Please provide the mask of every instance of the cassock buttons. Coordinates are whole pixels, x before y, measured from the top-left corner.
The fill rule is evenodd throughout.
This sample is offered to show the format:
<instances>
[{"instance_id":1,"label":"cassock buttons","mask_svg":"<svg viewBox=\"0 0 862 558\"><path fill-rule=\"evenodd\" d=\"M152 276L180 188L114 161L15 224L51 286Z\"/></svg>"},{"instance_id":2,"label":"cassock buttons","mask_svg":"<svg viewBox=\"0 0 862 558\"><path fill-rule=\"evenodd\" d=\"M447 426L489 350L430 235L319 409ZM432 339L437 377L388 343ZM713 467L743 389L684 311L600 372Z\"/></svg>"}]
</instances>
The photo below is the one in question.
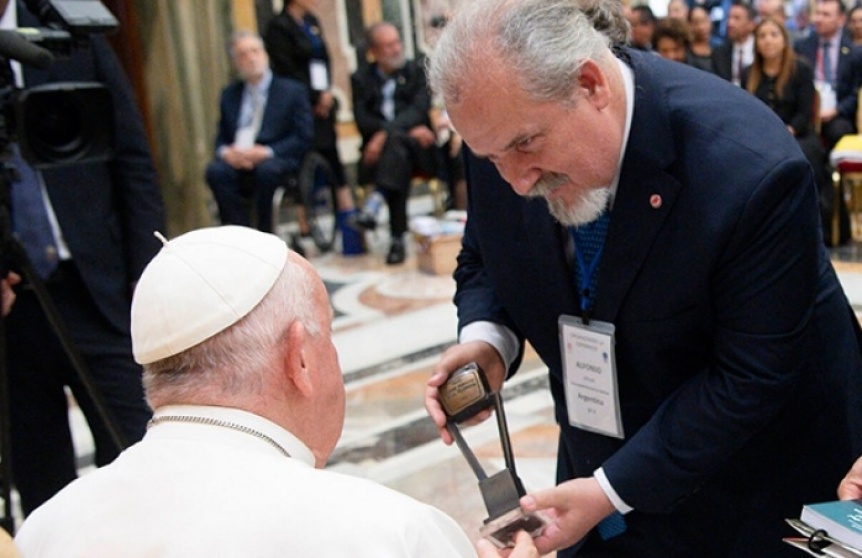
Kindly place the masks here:
<instances>
[{"instance_id":1,"label":"cassock buttons","mask_svg":"<svg viewBox=\"0 0 862 558\"><path fill-rule=\"evenodd\" d=\"M661 196L657 194L653 194L650 198L650 204L653 209L659 209L662 205L662 200Z\"/></svg>"}]
</instances>

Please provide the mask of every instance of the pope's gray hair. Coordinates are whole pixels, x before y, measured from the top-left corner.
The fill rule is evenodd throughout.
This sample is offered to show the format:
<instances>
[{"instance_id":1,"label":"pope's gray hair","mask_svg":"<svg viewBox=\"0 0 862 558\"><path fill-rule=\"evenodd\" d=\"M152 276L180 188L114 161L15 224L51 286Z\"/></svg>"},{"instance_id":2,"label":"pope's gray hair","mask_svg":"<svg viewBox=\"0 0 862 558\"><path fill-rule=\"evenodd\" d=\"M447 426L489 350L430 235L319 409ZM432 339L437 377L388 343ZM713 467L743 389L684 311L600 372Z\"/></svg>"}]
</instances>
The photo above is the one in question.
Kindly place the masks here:
<instances>
[{"instance_id":1,"label":"pope's gray hair","mask_svg":"<svg viewBox=\"0 0 862 558\"><path fill-rule=\"evenodd\" d=\"M320 335L324 326L316 318L313 295L316 277L290 260L298 256L290 251L284 268L272 287L256 307L236 323L202 342L176 355L145 365L143 381L148 401L156 401L160 404L201 402L195 397L202 393L218 393L227 397L257 394L262 390L262 378L278 345L283 342L289 327L294 321L299 321L312 336Z\"/></svg>"},{"instance_id":2,"label":"pope's gray hair","mask_svg":"<svg viewBox=\"0 0 862 558\"><path fill-rule=\"evenodd\" d=\"M591 59L602 65L612 62L611 42L625 42L628 38L629 29L618 0L469 0L462 3L444 30L428 63L429 82L433 90L442 95L446 103L461 102L464 90L477 73L494 64L512 76L527 95L538 101L571 99L577 84L577 77L584 60Z\"/></svg>"}]
</instances>

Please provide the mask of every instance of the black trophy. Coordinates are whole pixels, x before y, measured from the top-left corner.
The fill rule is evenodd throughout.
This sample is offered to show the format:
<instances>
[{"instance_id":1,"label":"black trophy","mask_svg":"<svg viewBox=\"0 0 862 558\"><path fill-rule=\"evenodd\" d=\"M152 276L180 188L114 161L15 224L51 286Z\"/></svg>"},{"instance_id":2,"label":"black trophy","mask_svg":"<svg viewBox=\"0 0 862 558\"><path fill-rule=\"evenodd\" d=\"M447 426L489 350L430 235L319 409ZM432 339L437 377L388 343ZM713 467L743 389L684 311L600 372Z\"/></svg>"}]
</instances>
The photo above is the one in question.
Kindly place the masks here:
<instances>
[{"instance_id":1,"label":"black trophy","mask_svg":"<svg viewBox=\"0 0 862 558\"><path fill-rule=\"evenodd\" d=\"M523 530L535 537L540 534L547 522L542 516L535 514L523 514L518 501L525 493L523 485L517 474L500 392L492 392L482 369L474 362L461 368L451 375L439 390L440 400L447 417L447 428L479 481L479 487L489 515L480 531L483 536L502 548L513 545L516 532ZM495 411L506 468L489 477L481 466L462 436L458 424L493 406Z\"/></svg>"}]
</instances>

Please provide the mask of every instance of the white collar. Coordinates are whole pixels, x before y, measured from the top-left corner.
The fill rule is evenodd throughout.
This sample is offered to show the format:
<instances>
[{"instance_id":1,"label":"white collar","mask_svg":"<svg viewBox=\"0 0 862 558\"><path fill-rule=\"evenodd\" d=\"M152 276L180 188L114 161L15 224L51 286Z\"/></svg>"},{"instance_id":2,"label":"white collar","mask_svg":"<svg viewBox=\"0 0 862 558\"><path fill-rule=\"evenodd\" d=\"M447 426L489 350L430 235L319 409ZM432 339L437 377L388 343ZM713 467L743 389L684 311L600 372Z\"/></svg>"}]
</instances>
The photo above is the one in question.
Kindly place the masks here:
<instances>
[{"instance_id":1,"label":"white collar","mask_svg":"<svg viewBox=\"0 0 862 558\"><path fill-rule=\"evenodd\" d=\"M620 69L626 100L626 117L623 137L615 175L609 187L611 205L613 204L618 188L622 166L630 133L633 115L634 105L634 74L632 69L620 59L616 58L617 63Z\"/></svg>"},{"instance_id":2,"label":"white collar","mask_svg":"<svg viewBox=\"0 0 862 558\"><path fill-rule=\"evenodd\" d=\"M245 90L250 93L253 91L259 94L266 94L268 91L271 84L273 78L273 74L270 69L266 69L261 79L257 84L253 85L245 81Z\"/></svg>"},{"instance_id":3,"label":"white collar","mask_svg":"<svg viewBox=\"0 0 862 558\"><path fill-rule=\"evenodd\" d=\"M0 18L0 29L7 30L13 30L18 27L17 20L17 4L16 0L9 0L7 7L5 11Z\"/></svg>"},{"instance_id":4,"label":"white collar","mask_svg":"<svg viewBox=\"0 0 862 558\"><path fill-rule=\"evenodd\" d=\"M228 422L239 425L261 433L270 438L289 453L291 457L314 468L315 462L314 455L306 445L291 433L273 422L258 415L237 408L213 406L191 405L167 405L155 409L154 418L171 416L192 417ZM196 436L201 435L205 428L221 428L217 425L192 424L182 422L158 423L158 429L152 429L147 433L147 437L162 437L170 432L196 433ZM261 448L266 448L266 444L261 444Z\"/></svg>"}]
</instances>

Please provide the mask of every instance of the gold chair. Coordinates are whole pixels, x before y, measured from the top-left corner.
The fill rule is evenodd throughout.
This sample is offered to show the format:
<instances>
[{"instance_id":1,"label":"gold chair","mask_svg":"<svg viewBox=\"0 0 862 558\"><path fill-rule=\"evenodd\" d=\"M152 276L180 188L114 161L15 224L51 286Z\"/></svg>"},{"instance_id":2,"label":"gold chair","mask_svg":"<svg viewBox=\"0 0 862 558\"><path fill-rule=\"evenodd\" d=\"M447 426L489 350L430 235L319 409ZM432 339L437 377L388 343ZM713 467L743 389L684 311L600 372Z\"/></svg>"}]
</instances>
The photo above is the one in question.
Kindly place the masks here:
<instances>
[{"instance_id":1,"label":"gold chair","mask_svg":"<svg viewBox=\"0 0 862 558\"><path fill-rule=\"evenodd\" d=\"M862 212L862 193L858 192L862 185L862 135L858 134L844 135L836 144L830 154L830 162L833 168L832 178L834 191L834 199L831 228L831 238L833 246L837 246L840 240L840 203L847 203L851 218L851 237L855 239L862 237L862 221L860 221L860 212ZM857 111L857 131L862 132L862 96L860 94Z\"/></svg>"}]
</instances>

